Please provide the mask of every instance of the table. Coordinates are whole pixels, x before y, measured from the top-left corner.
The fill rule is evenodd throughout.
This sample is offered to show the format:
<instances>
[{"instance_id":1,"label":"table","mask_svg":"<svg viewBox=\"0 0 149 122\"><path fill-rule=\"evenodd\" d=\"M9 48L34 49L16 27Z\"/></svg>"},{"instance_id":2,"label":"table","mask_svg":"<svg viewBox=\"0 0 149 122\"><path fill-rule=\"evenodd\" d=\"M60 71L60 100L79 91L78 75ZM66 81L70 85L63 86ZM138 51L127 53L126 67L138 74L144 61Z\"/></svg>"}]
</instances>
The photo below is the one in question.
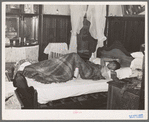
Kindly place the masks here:
<instances>
[{"instance_id":1,"label":"table","mask_svg":"<svg viewBox=\"0 0 149 122\"><path fill-rule=\"evenodd\" d=\"M17 62L23 59L29 59L34 61L38 61L39 46L40 45L37 45L33 46L19 47L9 47L5 48L5 62Z\"/></svg>"}]
</instances>

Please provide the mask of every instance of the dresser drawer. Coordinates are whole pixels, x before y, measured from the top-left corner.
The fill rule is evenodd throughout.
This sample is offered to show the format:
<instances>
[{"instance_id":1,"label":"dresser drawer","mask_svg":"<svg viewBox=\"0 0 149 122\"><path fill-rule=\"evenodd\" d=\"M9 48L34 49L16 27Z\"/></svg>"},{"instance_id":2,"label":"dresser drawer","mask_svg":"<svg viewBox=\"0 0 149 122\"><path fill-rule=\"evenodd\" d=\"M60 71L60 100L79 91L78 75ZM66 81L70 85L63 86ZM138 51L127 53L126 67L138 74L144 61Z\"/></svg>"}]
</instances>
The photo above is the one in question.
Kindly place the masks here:
<instances>
[{"instance_id":1,"label":"dresser drawer","mask_svg":"<svg viewBox=\"0 0 149 122\"><path fill-rule=\"evenodd\" d=\"M139 102L140 94L140 88L137 89L135 88L134 87L135 84L133 83L139 83L142 81L135 79L137 78L125 78L127 79L123 79L118 81L112 81L108 82L109 86L108 92L107 109L114 109L129 110L129 109L134 110L138 110L139 108L139 104L140 100ZM128 82L129 80L129 84Z\"/></svg>"}]
</instances>

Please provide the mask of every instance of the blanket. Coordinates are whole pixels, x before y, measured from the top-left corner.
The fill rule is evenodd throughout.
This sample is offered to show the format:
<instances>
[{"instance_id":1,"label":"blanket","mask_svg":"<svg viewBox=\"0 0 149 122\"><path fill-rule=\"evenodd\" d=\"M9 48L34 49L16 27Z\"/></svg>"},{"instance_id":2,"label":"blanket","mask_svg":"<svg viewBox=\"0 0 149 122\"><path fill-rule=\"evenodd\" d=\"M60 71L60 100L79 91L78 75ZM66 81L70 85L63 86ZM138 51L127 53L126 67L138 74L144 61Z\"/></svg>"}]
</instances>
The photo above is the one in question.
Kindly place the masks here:
<instances>
[{"instance_id":1,"label":"blanket","mask_svg":"<svg viewBox=\"0 0 149 122\"><path fill-rule=\"evenodd\" d=\"M95 80L104 79L104 78L101 74L101 66L93 63L89 61L86 61L86 62L82 59L81 59L79 55L75 53L71 53L64 55L58 58L54 58L50 60L46 60L36 63L30 65L25 67L23 73L23 74L25 77L32 78L39 82L46 84L52 83L54 82L56 83L65 82L72 79L73 77L75 68L77 68L79 69L80 77L83 79L91 79Z\"/></svg>"}]
</instances>

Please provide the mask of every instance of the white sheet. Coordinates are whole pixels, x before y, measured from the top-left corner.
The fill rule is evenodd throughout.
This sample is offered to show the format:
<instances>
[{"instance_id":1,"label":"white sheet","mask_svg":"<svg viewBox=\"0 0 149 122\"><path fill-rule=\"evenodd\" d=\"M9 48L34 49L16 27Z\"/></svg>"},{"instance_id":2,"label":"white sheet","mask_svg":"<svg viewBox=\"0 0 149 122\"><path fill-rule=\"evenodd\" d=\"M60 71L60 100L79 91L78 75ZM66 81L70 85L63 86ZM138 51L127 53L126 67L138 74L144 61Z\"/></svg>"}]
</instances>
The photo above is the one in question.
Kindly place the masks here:
<instances>
[{"instance_id":1,"label":"white sheet","mask_svg":"<svg viewBox=\"0 0 149 122\"><path fill-rule=\"evenodd\" d=\"M103 92L108 91L108 86L107 82L111 80L96 80L98 81L89 80L77 79L68 81L64 83L60 83L44 84L38 82L33 80L33 79L26 78L29 86L33 86L37 91L38 95L38 102L42 104L46 103L53 100L56 100L69 97L76 96L84 94L100 92Z\"/></svg>"}]
</instances>

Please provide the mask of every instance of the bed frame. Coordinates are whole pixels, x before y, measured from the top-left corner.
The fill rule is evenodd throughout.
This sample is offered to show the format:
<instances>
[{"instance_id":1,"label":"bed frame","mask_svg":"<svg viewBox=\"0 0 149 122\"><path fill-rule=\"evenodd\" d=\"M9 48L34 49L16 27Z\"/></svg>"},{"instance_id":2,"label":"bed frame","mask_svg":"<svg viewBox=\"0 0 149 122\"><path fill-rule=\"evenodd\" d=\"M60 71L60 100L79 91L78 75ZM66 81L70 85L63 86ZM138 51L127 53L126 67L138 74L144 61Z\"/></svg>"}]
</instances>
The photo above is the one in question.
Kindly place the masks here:
<instances>
[{"instance_id":1,"label":"bed frame","mask_svg":"<svg viewBox=\"0 0 149 122\"><path fill-rule=\"evenodd\" d=\"M75 97L71 97L58 100L50 101L48 103L44 104L40 104L38 103L37 92L33 87L28 87L27 82L25 78L22 74L21 72L17 72L17 73L13 81L13 85L17 88L15 91L15 93L17 97L20 102L22 110L23 109L106 109L107 103L107 92L102 92L90 94L77 96ZM108 47L99 48L97 52L97 57L102 57L104 54L100 52L106 51L106 54L110 55L113 59L113 57L117 58L117 54L113 53L111 55L111 53L114 49L118 49L120 51L116 53L118 53L120 52L129 59L127 65L130 64L133 59L130 55L130 53L126 51L126 50L122 45L120 42L115 42L113 45L107 48ZM113 79L117 77L112 77Z\"/></svg>"}]
</instances>

